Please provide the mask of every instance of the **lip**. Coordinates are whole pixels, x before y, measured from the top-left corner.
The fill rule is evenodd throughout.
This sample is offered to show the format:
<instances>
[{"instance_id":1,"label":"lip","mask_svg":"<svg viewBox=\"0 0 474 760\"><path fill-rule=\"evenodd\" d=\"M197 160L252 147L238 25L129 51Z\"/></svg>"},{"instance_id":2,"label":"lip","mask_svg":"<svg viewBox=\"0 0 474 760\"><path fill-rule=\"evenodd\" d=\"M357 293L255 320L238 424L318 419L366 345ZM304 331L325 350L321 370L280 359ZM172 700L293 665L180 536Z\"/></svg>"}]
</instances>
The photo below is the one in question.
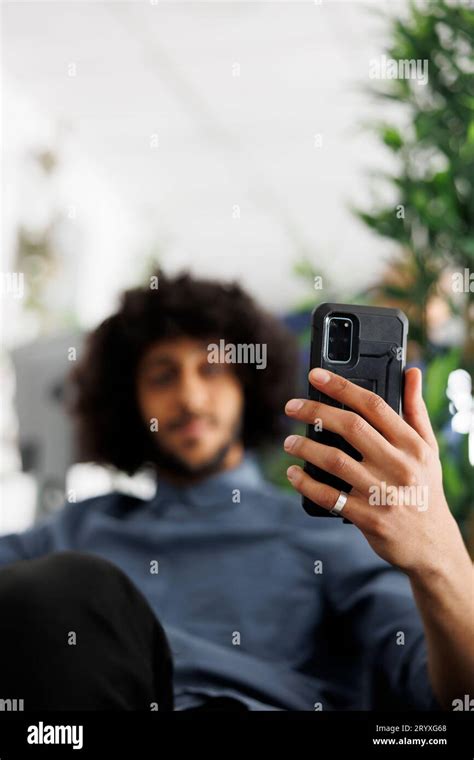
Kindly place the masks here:
<instances>
[{"instance_id":1,"label":"lip","mask_svg":"<svg viewBox=\"0 0 474 760\"><path fill-rule=\"evenodd\" d=\"M208 423L203 420L194 420L181 427L177 430L179 434L188 435L199 435L205 432L208 428Z\"/></svg>"}]
</instances>

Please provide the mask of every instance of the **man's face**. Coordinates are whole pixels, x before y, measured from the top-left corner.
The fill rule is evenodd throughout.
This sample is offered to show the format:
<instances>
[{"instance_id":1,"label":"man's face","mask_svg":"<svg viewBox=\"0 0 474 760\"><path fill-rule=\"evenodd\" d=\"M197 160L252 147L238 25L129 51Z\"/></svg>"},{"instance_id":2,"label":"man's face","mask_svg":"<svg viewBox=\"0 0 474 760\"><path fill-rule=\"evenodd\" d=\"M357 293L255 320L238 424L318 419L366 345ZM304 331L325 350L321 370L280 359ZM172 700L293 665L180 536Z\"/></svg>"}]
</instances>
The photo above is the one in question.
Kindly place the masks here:
<instances>
[{"instance_id":1,"label":"man's face","mask_svg":"<svg viewBox=\"0 0 474 760\"><path fill-rule=\"evenodd\" d=\"M208 470L220 469L224 458L239 439L244 402L243 388L231 365L208 363L207 345L212 341L184 337L160 341L150 346L139 363L137 377L137 397L141 415L148 428L153 430L152 421L157 419L159 429L153 433L156 437L158 461L163 463L163 468L188 475L204 473Z\"/></svg>"}]
</instances>

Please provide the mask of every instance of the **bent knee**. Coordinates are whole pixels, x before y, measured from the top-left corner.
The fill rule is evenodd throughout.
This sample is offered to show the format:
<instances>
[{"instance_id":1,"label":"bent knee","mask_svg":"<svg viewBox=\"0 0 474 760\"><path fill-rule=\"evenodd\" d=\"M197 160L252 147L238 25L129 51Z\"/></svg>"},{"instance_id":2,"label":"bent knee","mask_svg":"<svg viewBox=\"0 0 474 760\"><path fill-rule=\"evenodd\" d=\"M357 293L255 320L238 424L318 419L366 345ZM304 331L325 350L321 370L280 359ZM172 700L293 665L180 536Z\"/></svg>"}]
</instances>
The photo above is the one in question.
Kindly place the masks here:
<instances>
[{"instance_id":1,"label":"bent knee","mask_svg":"<svg viewBox=\"0 0 474 760\"><path fill-rule=\"evenodd\" d=\"M14 562L0 569L0 606L4 612L10 608L12 614L27 615L29 610L36 610L40 604L43 608L47 602L55 603L60 599L80 592L86 594L102 590L104 586L127 578L121 569L108 560L99 556L72 550L66 550L41 556L41 557Z\"/></svg>"}]
</instances>

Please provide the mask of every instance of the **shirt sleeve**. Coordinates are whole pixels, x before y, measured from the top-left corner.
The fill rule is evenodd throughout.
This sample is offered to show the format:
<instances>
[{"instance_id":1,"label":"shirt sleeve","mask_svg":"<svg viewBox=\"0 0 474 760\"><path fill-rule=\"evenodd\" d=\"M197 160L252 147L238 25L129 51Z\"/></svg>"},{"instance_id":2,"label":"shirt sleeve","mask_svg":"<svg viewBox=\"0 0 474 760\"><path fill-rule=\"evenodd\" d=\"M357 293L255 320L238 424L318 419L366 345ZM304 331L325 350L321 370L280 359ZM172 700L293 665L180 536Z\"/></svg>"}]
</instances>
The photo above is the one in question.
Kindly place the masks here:
<instances>
[{"instance_id":1,"label":"shirt sleeve","mask_svg":"<svg viewBox=\"0 0 474 760\"><path fill-rule=\"evenodd\" d=\"M0 536L0 568L11 563L21 560L32 559L43 555L53 550L52 520L50 518L21 533L13 533Z\"/></svg>"},{"instance_id":2,"label":"shirt sleeve","mask_svg":"<svg viewBox=\"0 0 474 760\"><path fill-rule=\"evenodd\" d=\"M87 499L79 502L66 503L54 514L41 518L39 522L24 532L8 534L0 536L0 567L20 560L36 558L52 552L77 549L81 543L81 530L86 527L91 516L97 512L116 512L125 499L116 493L112 493Z\"/></svg>"},{"instance_id":3,"label":"shirt sleeve","mask_svg":"<svg viewBox=\"0 0 474 760\"><path fill-rule=\"evenodd\" d=\"M442 709L433 692L428 673L426 642L421 617L415 602L408 576L377 556L364 537L355 526L340 526L347 533L341 536L341 547L329 559L327 588L330 602L333 611L362 655L369 684L370 704L368 709L400 709L431 710Z\"/></svg>"}]
</instances>

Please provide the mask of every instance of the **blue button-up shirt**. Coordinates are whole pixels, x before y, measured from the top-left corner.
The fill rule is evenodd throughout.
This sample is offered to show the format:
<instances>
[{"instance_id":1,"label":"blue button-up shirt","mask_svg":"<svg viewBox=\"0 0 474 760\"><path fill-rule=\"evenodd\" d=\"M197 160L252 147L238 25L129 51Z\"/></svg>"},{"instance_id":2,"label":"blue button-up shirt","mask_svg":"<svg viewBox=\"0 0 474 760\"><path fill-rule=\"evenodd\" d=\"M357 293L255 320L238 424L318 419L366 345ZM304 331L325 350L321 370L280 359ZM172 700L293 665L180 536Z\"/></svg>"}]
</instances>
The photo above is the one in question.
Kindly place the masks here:
<instances>
[{"instance_id":1,"label":"blue button-up shirt","mask_svg":"<svg viewBox=\"0 0 474 760\"><path fill-rule=\"evenodd\" d=\"M177 487L160 477L155 497L147 501L116 492L69 505L23 533L0 537L0 565L63 550L77 550L102 556L118 565L144 594L168 635L174 659L176 710L202 703L209 696L231 696L244 702L253 710L371 709L378 707L429 709L439 708L428 680L425 635L407 576L378 557L357 528L336 518L312 518L301 509L299 496L281 491L265 480L253 455L247 453L238 467L217 473L196 485Z\"/></svg>"}]
</instances>

